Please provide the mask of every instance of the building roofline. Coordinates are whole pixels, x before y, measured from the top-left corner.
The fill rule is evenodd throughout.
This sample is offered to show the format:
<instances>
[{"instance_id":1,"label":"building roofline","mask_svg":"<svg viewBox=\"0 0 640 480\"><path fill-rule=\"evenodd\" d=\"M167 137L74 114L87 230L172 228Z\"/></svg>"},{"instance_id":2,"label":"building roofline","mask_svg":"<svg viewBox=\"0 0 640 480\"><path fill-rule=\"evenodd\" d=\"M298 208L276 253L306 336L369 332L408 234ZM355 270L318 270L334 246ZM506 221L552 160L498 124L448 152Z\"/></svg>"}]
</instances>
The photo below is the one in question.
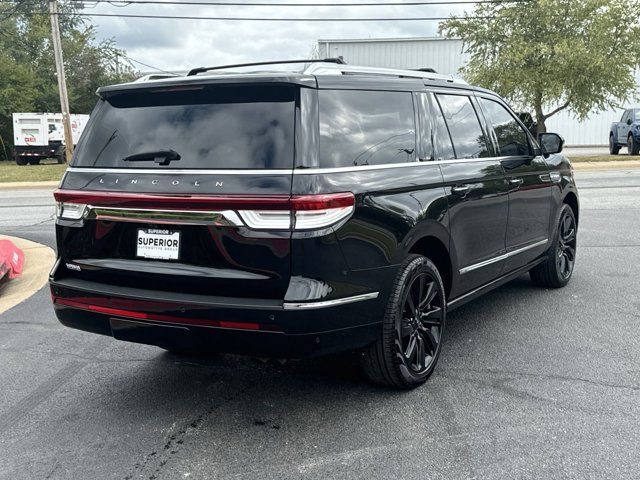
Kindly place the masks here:
<instances>
[{"instance_id":1,"label":"building roofline","mask_svg":"<svg viewBox=\"0 0 640 480\"><path fill-rule=\"evenodd\" d=\"M377 38L361 39L363 38L355 39L318 39L317 43L363 43L386 42L398 42L421 41L461 41L461 38L430 37L394 37L390 38Z\"/></svg>"}]
</instances>

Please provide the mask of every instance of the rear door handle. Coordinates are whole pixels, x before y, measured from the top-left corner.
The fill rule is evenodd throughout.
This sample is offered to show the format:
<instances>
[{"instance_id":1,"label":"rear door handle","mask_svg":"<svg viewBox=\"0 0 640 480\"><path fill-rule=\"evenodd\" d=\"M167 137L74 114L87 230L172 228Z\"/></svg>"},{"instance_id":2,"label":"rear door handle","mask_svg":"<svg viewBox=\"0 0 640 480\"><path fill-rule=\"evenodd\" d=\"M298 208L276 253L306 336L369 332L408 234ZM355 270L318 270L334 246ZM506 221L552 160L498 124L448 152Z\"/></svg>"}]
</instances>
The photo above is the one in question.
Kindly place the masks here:
<instances>
[{"instance_id":1,"label":"rear door handle","mask_svg":"<svg viewBox=\"0 0 640 480\"><path fill-rule=\"evenodd\" d=\"M511 186L519 187L520 186L523 184L523 179L521 178L510 178L508 181Z\"/></svg>"},{"instance_id":2,"label":"rear door handle","mask_svg":"<svg viewBox=\"0 0 640 480\"><path fill-rule=\"evenodd\" d=\"M457 186L453 186L451 190L453 194L464 196L469 192L471 188L470 185L455 185Z\"/></svg>"}]
</instances>

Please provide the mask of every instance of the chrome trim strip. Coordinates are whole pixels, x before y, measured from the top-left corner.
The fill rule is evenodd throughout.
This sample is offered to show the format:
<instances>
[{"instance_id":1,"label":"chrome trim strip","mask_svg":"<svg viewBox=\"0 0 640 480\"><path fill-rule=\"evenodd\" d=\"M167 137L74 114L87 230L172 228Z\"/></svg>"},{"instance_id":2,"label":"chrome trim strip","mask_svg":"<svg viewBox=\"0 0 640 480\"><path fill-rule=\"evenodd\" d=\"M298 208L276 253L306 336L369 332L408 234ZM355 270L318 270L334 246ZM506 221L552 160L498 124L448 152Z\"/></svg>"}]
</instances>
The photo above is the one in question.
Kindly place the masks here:
<instances>
[{"instance_id":1,"label":"chrome trim strip","mask_svg":"<svg viewBox=\"0 0 640 480\"><path fill-rule=\"evenodd\" d=\"M370 293L337 299L324 301L300 302L284 302L282 307L286 310L315 309L318 309L342 305L377 298L380 292L373 292Z\"/></svg>"},{"instance_id":2,"label":"chrome trim strip","mask_svg":"<svg viewBox=\"0 0 640 480\"><path fill-rule=\"evenodd\" d=\"M467 299L474 298L477 294L491 290L497 286L505 283L506 279L515 278L525 272L544 261L544 258L540 258L504 274L487 283L482 285L451 300L447 304L447 309L451 310L466 303Z\"/></svg>"},{"instance_id":3,"label":"chrome trim strip","mask_svg":"<svg viewBox=\"0 0 640 480\"><path fill-rule=\"evenodd\" d=\"M92 220L99 220L133 222L169 224L200 225L244 226L243 222L235 212L231 210L217 211L200 211L145 209L128 208L120 207L116 208L110 207L94 206L88 205L85 212L84 218Z\"/></svg>"},{"instance_id":4,"label":"chrome trim strip","mask_svg":"<svg viewBox=\"0 0 640 480\"><path fill-rule=\"evenodd\" d=\"M119 168L102 168L80 167L68 167L67 172L91 173L108 174L142 174L165 175L178 175L182 174L207 175L290 175L293 170L285 169L256 169L252 170L248 169L239 170L225 169L157 169L159 170L149 169Z\"/></svg>"},{"instance_id":5,"label":"chrome trim strip","mask_svg":"<svg viewBox=\"0 0 640 480\"><path fill-rule=\"evenodd\" d=\"M155 171L151 169L144 169L71 167L67 169L68 172L91 173L96 173L103 174L107 173L120 174L145 174L162 175L166 174L177 175L183 174L204 175L306 175L334 173L355 172L374 170L381 170L402 168L421 167L429 165L458 164L462 163L500 161L509 157L492 157L468 159L439 160L419 162L420 161L394 164L371 165L340 167L295 169L291 170L281 169L245 170L234 170L228 169L224 170L206 169L164 169Z\"/></svg>"},{"instance_id":6,"label":"chrome trim strip","mask_svg":"<svg viewBox=\"0 0 640 480\"><path fill-rule=\"evenodd\" d=\"M459 274L464 274L469 272L489 265L506 259L534 248L545 244L548 242L548 238L534 243L506 253L498 256L463 268L459 270Z\"/></svg>"}]
</instances>

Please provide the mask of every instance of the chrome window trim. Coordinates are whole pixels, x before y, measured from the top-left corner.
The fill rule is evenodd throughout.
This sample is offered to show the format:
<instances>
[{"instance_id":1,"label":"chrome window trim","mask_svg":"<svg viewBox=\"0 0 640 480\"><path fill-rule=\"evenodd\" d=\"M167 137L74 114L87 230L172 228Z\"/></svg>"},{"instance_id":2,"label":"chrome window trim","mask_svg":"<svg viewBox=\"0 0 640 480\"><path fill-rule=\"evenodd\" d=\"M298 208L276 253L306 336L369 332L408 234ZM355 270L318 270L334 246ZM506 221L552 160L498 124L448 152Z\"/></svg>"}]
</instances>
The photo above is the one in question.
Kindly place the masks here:
<instances>
[{"instance_id":1,"label":"chrome window trim","mask_svg":"<svg viewBox=\"0 0 640 480\"><path fill-rule=\"evenodd\" d=\"M163 169L159 170L149 169L117 168L103 168L81 167L68 167L67 172L111 174L142 174L165 175L198 174L196 175L227 175L231 174L238 175L290 175L293 170L287 169L245 169L241 170L225 169Z\"/></svg>"},{"instance_id":2,"label":"chrome window trim","mask_svg":"<svg viewBox=\"0 0 640 480\"><path fill-rule=\"evenodd\" d=\"M498 256L463 268L459 270L459 274L465 274L469 272L492 264L506 259L547 243L548 243L548 239L544 239L525 246Z\"/></svg>"},{"instance_id":3,"label":"chrome window trim","mask_svg":"<svg viewBox=\"0 0 640 480\"><path fill-rule=\"evenodd\" d=\"M218 170L204 169L200 170L194 169L185 170L175 169L164 169L156 171L148 169L128 169L77 167L69 167L67 172L91 173L138 174L169 175L180 175L184 174L201 175L305 175L358 172L363 171L424 167L428 165L454 164L476 162L492 162L501 161L510 158L506 156L490 157L462 159L419 161L403 163L341 167L314 167L302 169L285 170L281 169L247 170Z\"/></svg>"},{"instance_id":4,"label":"chrome window trim","mask_svg":"<svg viewBox=\"0 0 640 480\"><path fill-rule=\"evenodd\" d=\"M378 298L379 292L370 293L347 297L332 300L312 302L284 302L282 307L286 310L320 309L352 303L367 300Z\"/></svg>"}]
</instances>

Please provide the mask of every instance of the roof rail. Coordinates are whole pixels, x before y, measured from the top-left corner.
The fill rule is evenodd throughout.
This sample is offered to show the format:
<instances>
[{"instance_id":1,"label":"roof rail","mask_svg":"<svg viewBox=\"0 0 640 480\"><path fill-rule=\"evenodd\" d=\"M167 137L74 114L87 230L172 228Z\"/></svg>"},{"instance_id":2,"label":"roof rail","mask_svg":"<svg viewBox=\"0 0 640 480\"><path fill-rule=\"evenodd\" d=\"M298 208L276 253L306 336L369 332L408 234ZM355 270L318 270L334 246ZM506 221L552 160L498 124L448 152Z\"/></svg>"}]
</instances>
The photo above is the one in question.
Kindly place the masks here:
<instances>
[{"instance_id":1,"label":"roof rail","mask_svg":"<svg viewBox=\"0 0 640 480\"><path fill-rule=\"evenodd\" d=\"M402 78L417 78L429 80L445 81L451 83L468 84L464 80L457 78L452 75L446 75L428 71L420 70L409 70L349 65L344 64L316 63L307 68L304 73L312 75L349 75L360 74L378 76L390 76Z\"/></svg>"},{"instance_id":2,"label":"roof rail","mask_svg":"<svg viewBox=\"0 0 640 480\"><path fill-rule=\"evenodd\" d=\"M285 64L306 63L318 63L341 64L345 63L342 58L328 58L324 59L291 60L277 61L259 62L240 64L236 64L219 66L194 68L189 71L186 76L192 76L209 71L216 70L254 66Z\"/></svg>"}]
</instances>

